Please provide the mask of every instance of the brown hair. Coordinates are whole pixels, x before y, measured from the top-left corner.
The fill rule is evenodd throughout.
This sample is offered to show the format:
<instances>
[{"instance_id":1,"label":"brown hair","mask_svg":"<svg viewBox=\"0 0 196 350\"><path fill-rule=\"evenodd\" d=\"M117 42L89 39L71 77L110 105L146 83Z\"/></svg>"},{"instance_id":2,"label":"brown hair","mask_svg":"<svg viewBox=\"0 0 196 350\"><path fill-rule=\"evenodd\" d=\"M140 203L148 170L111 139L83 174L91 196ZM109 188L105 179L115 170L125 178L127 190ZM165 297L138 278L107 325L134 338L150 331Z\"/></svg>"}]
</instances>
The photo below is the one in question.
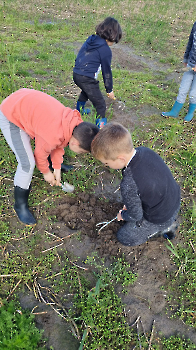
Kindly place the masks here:
<instances>
[{"instance_id":1,"label":"brown hair","mask_svg":"<svg viewBox=\"0 0 196 350\"><path fill-rule=\"evenodd\" d=\"M112 17L107 17L104 21L97 25L96 30L96 34L100 36L102 38L111 42L115 42L118 43L122 36L122 31L120 25L117 20Z\"/></svg>"},{"instance_id":2,"label":"brown hair","mask_svg":"<svg viewBox=\"0 0 196 350\"><path fill-rule=\"evenodd\" d=\"M97 133L99 132L99 128L94 124L89 122L83 122L76 126L73 131L73 135L79 142L79 146L84 150L91 152L91 145L92 141Z\"/></svg>"},{"instance_id":3,"label":"brown hair","mask_svg":"<svg viewBox=\"0 0 196 350\"><path fill-rule=\"evenodd\" d=\"M91 148L91 152L94 157L98 159L102 158L102 156L105 160L112 159L110 160L115 160L121 152L127 153L131 152L133 149L133 145L131 135L127 129L122 125L118 123L113 122L105 125L99 132L95 137L92 143Z\"/></svg>"}]
</instances>

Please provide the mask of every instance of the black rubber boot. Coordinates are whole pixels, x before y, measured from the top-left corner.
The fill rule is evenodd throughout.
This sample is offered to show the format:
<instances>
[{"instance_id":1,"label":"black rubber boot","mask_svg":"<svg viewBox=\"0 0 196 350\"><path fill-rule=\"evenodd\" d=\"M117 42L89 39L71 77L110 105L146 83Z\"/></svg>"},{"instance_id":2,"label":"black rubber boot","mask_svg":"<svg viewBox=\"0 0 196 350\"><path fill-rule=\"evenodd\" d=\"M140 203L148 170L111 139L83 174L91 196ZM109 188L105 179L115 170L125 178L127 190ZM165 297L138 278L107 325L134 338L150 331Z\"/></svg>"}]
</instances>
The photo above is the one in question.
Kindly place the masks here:
<instances>
[{"instance_id":1,"label":"black rubber boot","mask_svg":"<svg viewBox=\"0 0 196 350\"><path fill-rule=\"evenodd\" d=\"M30 189L23 189L17 186L15 186L14 189L14 193L15 203L14 208L16 213L18 217L21 222L27 225L34 225L36 224L36 220L35 219L31 213L28 208L28 200Z\"/></svg>"},{"instance_id":2,"label":"black rubber boot","mask_svg":"<svg viewBox=\"0 0 196 350\"><path fill-rule=\"evenodd\" d=\"M177 218L172 224L171 226L166 229L167 230L162 231L162 236L166 239L172 240L173 239L177 236L176 235L175 233L178 228L179 224L178 225Z\"/></svg>"},{"instance_id":3,"label":"black rubber boot","mask_svg":"<svg viewBox=\"0 0 196 350\"><path fill-rule=\"evenodd\" d=\"M175 233L179 225L178 220L177 222L177 218L172 224L171 226L170 226L166 229L162 231L160 231L156 233L150 237L149 236L150 240L151 240L155 238L155 239L161 237L165 237L163 238L171 240L174 239L176 237Z\"/></svg>"},{"instance_id":4,"label":"black rubber boot","mask_svg":"<svg viewBox=\"0 0 196 350\"><path fill-rule=\"evenodd\" d=\"M63 162L61 165L61 172L67 172L72 169L73 169L73 166L71 165L65 165Z\"/></svg>"},{"instance_id":5,"label":"black rubber boot","mask_svg":"<svg viewBox=\"0 0 196 350\"><path fill-rule=\"evenodd\" d=\"M63 162L61 165L61 172L67 172L72 169L73 169L73 166L71 165L65 165ZM52 166L52 162L50 156L48 156L49 168L52 172L54 170Z\"/></svg>"}]
</instances>

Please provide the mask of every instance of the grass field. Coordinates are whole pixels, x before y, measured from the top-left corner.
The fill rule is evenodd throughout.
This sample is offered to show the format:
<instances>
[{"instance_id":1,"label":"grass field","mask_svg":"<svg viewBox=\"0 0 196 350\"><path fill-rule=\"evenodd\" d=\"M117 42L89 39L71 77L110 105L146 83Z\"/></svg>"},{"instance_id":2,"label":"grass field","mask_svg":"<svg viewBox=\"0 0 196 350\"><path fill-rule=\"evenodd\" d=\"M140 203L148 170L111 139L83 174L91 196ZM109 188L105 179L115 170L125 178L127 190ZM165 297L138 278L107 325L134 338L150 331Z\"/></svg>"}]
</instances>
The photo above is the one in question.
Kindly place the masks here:
<instances>
[{"instance_id":1,"label":"grass field","mask_svg":"<svg viewBox=\"0 0 196 350\"><path fill-rule=\"evenodd\" d=\"M196 161L195 119L188 123L184 123L182 117L187 112L188 98L184 106L182 116L177 119L165 119L160 117L160 111L165 111L170 109L177 95L180 80L172 79L173 74L181 71L183 56L191 29L195 19L195 1L151 1L119 0L107 1L83 0L79 1L41 0L37 1L17 0L0 1L0 54L0 102L11 93L22 87L34 88L52 95L66 106L74 109L79 91L72 79L72 71L77 52L86 38L95 31L95 25L108 16L113 16L120 22L123 32L123 39L117 46L117 56L113 63L114 92L118 100L125 103L127 111L122 111L122 115L114 109L107 109L110 121L118 115L118 120L123 124L126 116L126 127L130 126L136 146L143 145L150 147L160 154L171 169L182 190L181 222L179 235L180 239L171 243L167 242L167 251L171 254L170 259L175 269L168 273L163 289L167 290L168 300L166 307L162 312L190 327L194 333L196 329L196 244L195 231L196 209L195 205L196 195L195 165ZM121 302L115 293L115 287L107 288L112 273L116 276L114 283L123 284L123 279L134 284L136 277L124 263L118 261L118 269L105 270L104 263L98 263L100 258L87 257L87 264L98 270L95 281L84 274L69 262L74 259L65 251L60 255L58 247L43 256L44 247L49 250L49 234L44 236L43 232L55 233L56 218L51 212L56 200L61 200L62 192L57 188L52 189L44 182L41 174L35 169L33 180L33 191L30 198L30 206L35 209L39 225L33 229L25 227L18 223L13 211L13 179L16 167L15 159L0 133L0 222L1 270L0 295L2 305L6 300L17 299L19 291L31 290L38 294L39 287L37 278L50 280L50 271L58 273L64 278L50 282L49 287L55 291L56 298L61 301L63 317L71 319L80 350L85 349L158 349L196 349L196 345L188 339L184 339L182 334L174 334L169 338L160 333L157 337L153 337L153 331L146 337L145 332L141 332L139 337L137 330L128 327ZM90 156L77 156L72 152L66 149L65 162L77 163L77 171L63 176L63 180L73 183L78 192L88 192L92 190L98 173L102 173L103 167ZM75 309L80 311L79 315L72 310L63 313L63 292L68 289L82 300L75 300ZM108 326L113 329L112 337L104 326L105 310L110 308L115 303L110 315L114 315L114 322ZM145 110L154 110L147 119L143 111L144 124L142 128L141 106ZM140 67L135 57L136 69L131 66L133 54L137 57L141 57ZM133 126L132 117L134 113L140 116L139 121ZM97 324L90 313L94 312L101 323ZM100 75L100 86L106 98L106 93ZM47 349L61 350L47 343ZM113 171L110 176L119 176ZM117 315L122 315L122 320L118 319ZM154 65L150 70L150 62ZM91 121L95 121L92 114Z\"/></svg>"}]
</instances>

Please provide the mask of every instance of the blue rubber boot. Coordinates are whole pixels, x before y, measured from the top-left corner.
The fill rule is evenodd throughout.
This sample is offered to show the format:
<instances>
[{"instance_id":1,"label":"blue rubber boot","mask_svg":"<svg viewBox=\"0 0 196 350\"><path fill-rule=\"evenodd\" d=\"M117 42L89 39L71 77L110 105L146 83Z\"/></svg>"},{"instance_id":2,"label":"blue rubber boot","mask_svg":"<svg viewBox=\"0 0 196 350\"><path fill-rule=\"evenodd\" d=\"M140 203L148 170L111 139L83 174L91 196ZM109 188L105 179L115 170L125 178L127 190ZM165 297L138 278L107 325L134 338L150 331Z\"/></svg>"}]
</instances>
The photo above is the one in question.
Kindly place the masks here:
<instances>
[{"instance_id":1,"label":"blue rubber boot","mask_svg":"<svg viewBox=\"0 0 196 350\"><path fill-rule=\"evenodd\" d=\"M177 118L180 111L183 106L183 103L180 103L176 101L173 106L171 110L172 111L166 112L162 112L162 114L161 115L165 117L172 117Z\"/></svg>"},{"instance_id":2,"label":"blue rubber boot","mask_svg":"<svg viewBox=\"0 0 196 350\"><path fill-rule=\"evenodd\" d=\"M82 115L84 114L88 114L92 111L88 108L84 108L86 102L84 101L79 101L78 99L76 108L81 114Z\"/></svg>"},{"instance_id":3,"label":"blue rubber boot","mask_svg":"<svg viewBox=\"0 0 196 350\"><path fill-rule=\"evenodd\" d=\"M191 121L193 117L194 112L196 108L196 104L192 104L190 103L189 105L188 114L185 116L184 121Z\"/></svg>"},{"instance_id":4,"label":"blue rubber boot","mask_svg":"<svg viewBox=\"0 0 196 350\"><path fill-rule=\"evenodd\" d=\"M102 128L107 124L107 118L97 118L96 120L96 124L100 130Z\"/></svg>"}]
</instances>

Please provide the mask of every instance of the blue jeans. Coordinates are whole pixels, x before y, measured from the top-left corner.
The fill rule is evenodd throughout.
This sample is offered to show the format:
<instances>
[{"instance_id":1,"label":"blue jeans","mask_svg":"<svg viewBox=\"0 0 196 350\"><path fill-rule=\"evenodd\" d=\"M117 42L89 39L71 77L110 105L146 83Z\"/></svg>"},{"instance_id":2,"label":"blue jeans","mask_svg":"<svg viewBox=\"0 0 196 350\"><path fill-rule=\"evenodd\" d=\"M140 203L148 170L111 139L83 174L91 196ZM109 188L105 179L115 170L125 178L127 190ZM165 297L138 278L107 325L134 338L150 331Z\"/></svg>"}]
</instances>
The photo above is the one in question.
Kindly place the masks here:
<instances>
[{"instance_id":1,"label":"blue jeans","mask_svg":"<svg viewBox=\"0 0 196 350\"><path fill-rule=\"evenodd\" d=\"M177 102L182 103L184 103L186 99L188 92L189 92L189 103L194 104L196 104L196 72L191 69L190 70L184 73L182 78L178 94L177 98ZM190 92L188 91L190 90Z\"/></svg>"}]
</instances>

